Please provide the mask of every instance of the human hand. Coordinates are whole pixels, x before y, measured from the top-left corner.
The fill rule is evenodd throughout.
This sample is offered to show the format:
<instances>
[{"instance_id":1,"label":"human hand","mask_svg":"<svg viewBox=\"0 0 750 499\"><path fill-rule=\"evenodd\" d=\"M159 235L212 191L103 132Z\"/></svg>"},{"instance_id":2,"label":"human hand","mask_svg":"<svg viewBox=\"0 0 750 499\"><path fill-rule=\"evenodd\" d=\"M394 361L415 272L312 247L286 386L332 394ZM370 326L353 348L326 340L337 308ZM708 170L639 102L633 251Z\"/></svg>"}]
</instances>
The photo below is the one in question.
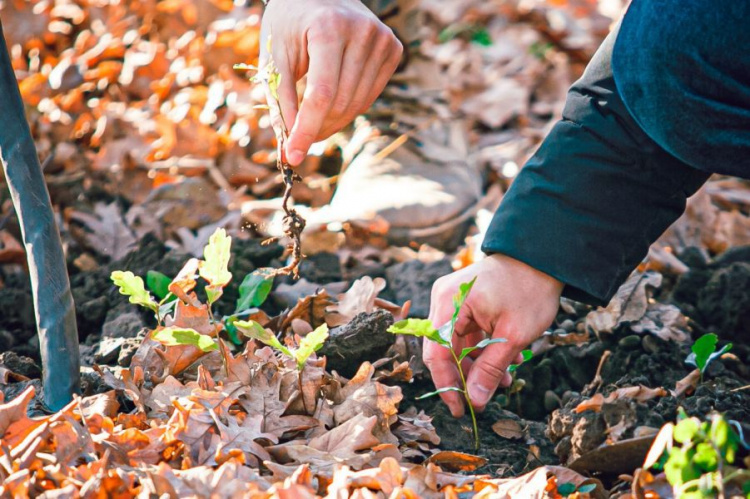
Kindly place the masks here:
<instances>
[{"instance_id":1,"label":"human hand","mask_svg":"<svg viewBox=\"0 0 750 499\"><path fill-rule=\"evenodd\" d=\"M271 0L266 8L262 21L260 67L265 67L268 61L267 44L268 36L272 35L271 49L274 62L281 76L278 92L284 122L291 128L284 152L289 163L295 167L303 160L312 144L333 134L369 108L383 89L400 62L403 47L391 30L358 0ZM300 104L295 84L307 73L307 85Z\"/></svg>"},{"instance_id":2,"label":"human hand","mask_svg":"<svg viewBox=\"0 0 750 499\"><path fill-rule=\"evenodd\" d=\"M517 363L520 352L541 335L556 317L563 285L560 281L519 261L504 255L496 254L468 267L438 279L432 288L430 318L435 328L439 327L451 319L453 311L453 297L461 284L477 278L457 320L453 342L454 351L460 352L462 348L475 345L485 337L485 332L493 338L505 338L508 342L491 344L481 351L476 351L462 361L462 369L467 375L467 384L470 398L476 410L483 410L498 386L508 386L512 379L506 368L512 363ZM423 360L430 371L436 388L461 385L458 371L448 350L434 342L424 341ZM464 403L459 392L448 391L440 394L455 418L464 415Z\"/></svg>"}]
</instances>

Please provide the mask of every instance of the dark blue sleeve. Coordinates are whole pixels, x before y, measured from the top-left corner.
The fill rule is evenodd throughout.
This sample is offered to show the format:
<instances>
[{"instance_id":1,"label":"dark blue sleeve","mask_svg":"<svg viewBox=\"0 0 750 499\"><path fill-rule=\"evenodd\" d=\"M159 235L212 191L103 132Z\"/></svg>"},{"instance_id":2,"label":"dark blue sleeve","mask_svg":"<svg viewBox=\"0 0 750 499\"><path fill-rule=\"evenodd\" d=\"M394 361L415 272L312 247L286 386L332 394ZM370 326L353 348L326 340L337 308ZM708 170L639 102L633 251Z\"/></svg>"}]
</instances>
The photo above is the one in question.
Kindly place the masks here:
<instances>
[{"instance_id":1,"label":"dark blue sleeve","mask_svg":"<svg viewBox=\"0 0 750 499\"><path fill-rule=\"evenodd\" d=\"M582 77L569 91L563 116L516 178L493 219L482 248L487 253L502 253L524 262L566 283L564 294L570 298L595 304L605 304L647 253L649 247L684 210L686 199L704 183L709 174L692 167L667 152L644 132L631 116L620 97L611 69L612 48L617 34L616 30L602 45Z\"/></svg>"}]
</instances>

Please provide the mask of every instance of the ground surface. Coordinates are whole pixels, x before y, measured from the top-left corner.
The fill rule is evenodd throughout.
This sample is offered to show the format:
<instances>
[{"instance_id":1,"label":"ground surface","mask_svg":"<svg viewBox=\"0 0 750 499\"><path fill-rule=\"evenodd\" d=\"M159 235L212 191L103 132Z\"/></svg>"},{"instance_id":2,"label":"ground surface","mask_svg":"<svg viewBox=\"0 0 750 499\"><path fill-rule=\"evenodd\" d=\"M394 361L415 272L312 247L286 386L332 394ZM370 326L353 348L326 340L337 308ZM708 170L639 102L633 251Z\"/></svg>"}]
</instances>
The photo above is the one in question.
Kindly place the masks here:
<instances>
[{"instance_id":1,"label":"ground surface","mask_svg":"<svg viewBox=\"0 0 750 499\"><path fill-rule=\"evenodd\" d=\"M443 497L462 492L515 497L555 497L561 484L597 485L588 495L643 493L632 481L658 428L676 418L680 407L699 418L718 410L750 431L750 185L737 179L715 178L691 200L686 215L653 247L649 257L605 310L564 301L550 333L533 345L534 357L517 371L525 386L516 393L500 393L480 417L481 449L473 450L469 418L454 420L437 399L415 399L433 388L416 343L396 339L384 331L410 304L410 316L426 316L432 281L476 259L483 226L499 196L559 114L567 86L577 77L618 11L619 2L420 1L417 35L403 18L401 36L417 38L412 63L397 78L399 86L382 100L394 117L416 126L431 113L454 113L470 131L469 146L485 177L489 202L458 251L446 253L426 246L394 247L385 242L380 221L316 227L306 232L300 281L280 276L254 318L290 341L324 322L331 326L331 338L300 380L288 359L245 339L236 345L221 331L223 355L158 345L148 337L157 324L152 314L129 303L112 284L110 272L123 269L145 277L152 270L173 278L191 257L200 258L210 235L221 226L232 235L231 281L213 312L216 317L233 314L242 278L260 267L282 268L288 258L283 243L260 244L278 233L281 185L275 172L273 135L258 105L263 95L230 69L235 62L251 62L257 57L259 8L217 1L188 0L153 3L131 2L5 3L0 13L60 225L76 308L83 366L82 401L50 416L40 402L41 374L32 303L17 220L4 188L0 190L0 391L0 432L7 454L0 461L4 492L21 497L61 489L59 497L142 494L305 497L310 494ZM312 210L328 202L343 158L339 148L329 143L299 169L305 180L294 189L294 200ZM702 382L684 361L693 339L712 331L734 348L712 364ZM205 310L187 305L175 324L199 328L210 323ZM430 74L436 91L424 93L421 74Z\"/></svg>"}]
</instances>

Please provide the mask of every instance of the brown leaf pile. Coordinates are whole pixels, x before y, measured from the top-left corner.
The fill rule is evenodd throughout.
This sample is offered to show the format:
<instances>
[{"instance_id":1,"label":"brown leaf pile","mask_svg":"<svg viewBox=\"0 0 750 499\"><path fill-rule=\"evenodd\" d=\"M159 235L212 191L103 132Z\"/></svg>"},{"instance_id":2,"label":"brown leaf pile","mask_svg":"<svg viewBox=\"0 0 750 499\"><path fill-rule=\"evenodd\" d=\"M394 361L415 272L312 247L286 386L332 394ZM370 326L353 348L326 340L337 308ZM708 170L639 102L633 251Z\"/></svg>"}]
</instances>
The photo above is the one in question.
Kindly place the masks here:
<instances>
[{"instance_id":1,"label":"brown leaf pile","mask_svg":"<svg viewBox=\"0 0 750 499\"><path fill-rule=\"evenodd\" d=\"M29 418L26 409L35 392L32 385L15 399L0 406L0 441L5 452L0 466L1 496L94 497L130 497L152 495L174 497L415 497L445 497L464 491L489 497L504 489L536 494L548 486L548 476L574 476L576 483L584 479L569 470L539 468L531 476L496 481L487 476L458 475L441 469L472 471L486 463L480 458L453 452L437 452L438 438L428 416L412 411L398 415L401 388L374 381L375 367L365 362L351 381L325 372L325 358L309 362L300 379L292 361L279 358L268 346L255 350L250 342L243 353L233 355L224 347L227 363L221 363L218 351L204 355L178 378L172 376L147 378L138 362L118 375L98 369L113 390L74 401L55 415ZM119 400L133 402L134 410L123 413ZM152 348L146 341L139 350L143 359ZM181 347L167 347L163 359L173 359L168 350Z\"/></svg>"}]
</instances>

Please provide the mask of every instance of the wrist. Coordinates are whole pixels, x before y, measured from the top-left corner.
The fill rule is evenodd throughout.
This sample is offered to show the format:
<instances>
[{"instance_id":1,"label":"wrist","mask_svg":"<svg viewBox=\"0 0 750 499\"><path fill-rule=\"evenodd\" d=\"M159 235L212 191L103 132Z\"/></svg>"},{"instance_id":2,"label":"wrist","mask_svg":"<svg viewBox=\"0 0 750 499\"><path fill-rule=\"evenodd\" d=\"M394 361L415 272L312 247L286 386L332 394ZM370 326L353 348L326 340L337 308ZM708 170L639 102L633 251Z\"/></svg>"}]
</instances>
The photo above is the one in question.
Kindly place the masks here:
<instances>
[{"instance_id":1,"label":"wrist","mask_svg":"<svg viewBox=\"0 0 750 499\"><path fill-rule=\"evenodd\" d=\"M558 297L562 295L562 291L565 286L563 282L519 260L503 254L497 253L488 256L483 260L489 267L499 269L505 274L509 274L513 276L515 282L522 282L534 287L539 292L548 296L550 295Z\"/></svg>"}]
</instances>

